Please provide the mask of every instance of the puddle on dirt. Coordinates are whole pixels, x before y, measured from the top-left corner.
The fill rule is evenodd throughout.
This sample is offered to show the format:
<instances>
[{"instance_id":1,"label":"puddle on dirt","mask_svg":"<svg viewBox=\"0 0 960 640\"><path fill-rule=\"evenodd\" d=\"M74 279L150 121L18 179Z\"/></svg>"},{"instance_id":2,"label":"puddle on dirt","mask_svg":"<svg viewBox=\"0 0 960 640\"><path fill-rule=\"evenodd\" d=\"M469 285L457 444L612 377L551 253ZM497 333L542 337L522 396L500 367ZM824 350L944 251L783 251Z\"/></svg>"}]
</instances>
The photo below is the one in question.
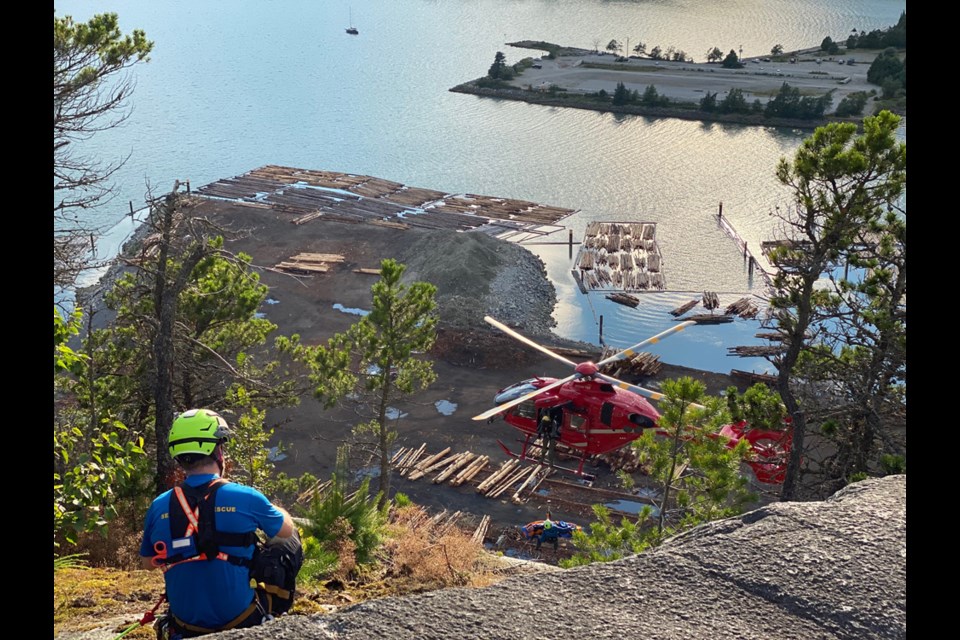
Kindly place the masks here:
<instances>
[{"instance_id":1,"label":"puddle on dirt","mask_svg":"<svg viewBox=\"0 0 960 640\"><path fill-rule=\"evenodd\" d=\"M258 319L265 319L267 315L263 312L255 312L254 316Z\"/></svg>"},{"instance_id":2,"label":"puddle on dirt","mask_svg":"<svg viewBox=\"0 0 960 640\"><path fill-rule=\"evenodd\" d=\"M379 466L370 466L361 468L354 473L354 480L358 482L362 481L365 478L378 478L380 474Z\"/></svg>"},{"instance_id":3,"label":"puddle on dirt","mask_svg":"<svg viewBox=\"0 0 960 640\"><path fill-rule=\"evenodd\" d=\"M355 315L363 316L367 316L370 312L366 310L354 308L348 308L339 303L334 303L333 308L338 310L344 313Z\"/></svg>"},{"instance_id":4,"label":"puddle on dirt","mask_svg":"<svg viewBox=\"0 0 960 640\"><path fill-rule=\"evenodd\" d=\"M640 502L625 500L617 500L603 505L610 509L636 515L639 515L642 509L646 507L650 509L650 516L655 517L659 515L659 509L655 506Z\"/></svg>"},{"instance_id":5,"label":"puddle on dirt","mask_svg":"<svg viewBox=\"0 0 960 640\"><path fill-rule=\"evenodd\" d=\"M277 304L279 304L279 300L274 299L270 297L269 297L264 300L264 303L272 305Z\"/></svg>"},{"instance_id":6,"label":"puddle on dirt","mask_svg":"<svg viewBox=\"0 0 960 640\"><path fill-rule=\"evenodd\" d=\"M281 461L287 458L287 454L280 452L278 447L275 446L268 449L268 459L273 462Z\"/></svg>"},{"instance_id":7,"label":"puddle on dirt","mask_svg":"<svg viewBox=\"0 0 960 640\"><path fill-rule=\"evenodd\" d=\"M392 420L396 420L400 418L406 417L409 413L404 413L397 409L392 407L388 407L385 413L386 417Z\"/></svg>"},{"instance_id":8,"label":"puddle on dirt","mask_svg":"<svg viewBox=\"0 0 960 640\"><path fill-rule=\"evenodd\" d=\"M452 415L456 410L458 405L450 402L446 400L440 400L435 402L435 406L438 412L443 415L448 416Z\"/></svg>"}]
</instances>

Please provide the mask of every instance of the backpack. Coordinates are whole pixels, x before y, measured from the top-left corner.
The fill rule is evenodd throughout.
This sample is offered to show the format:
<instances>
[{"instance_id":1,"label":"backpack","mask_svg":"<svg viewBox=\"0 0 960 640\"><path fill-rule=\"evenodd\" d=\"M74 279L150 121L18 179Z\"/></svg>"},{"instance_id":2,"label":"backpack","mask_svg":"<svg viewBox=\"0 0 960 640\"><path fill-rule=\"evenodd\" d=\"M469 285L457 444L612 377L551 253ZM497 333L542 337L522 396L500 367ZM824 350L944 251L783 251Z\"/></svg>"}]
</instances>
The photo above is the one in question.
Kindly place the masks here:
<instances>
[{"instance_id":1,"label":"backpack","mask_svg":"<svg viewBox=\"0 0 960 640\"><path fill-rule=\"evenodd\" d=\"M254 553L251 569L251 578L256 581L258 590L265 592L268 597L268 613L275 616L285 613L290 609L295 598L296 578L304 562L303 550L299 535L295 528L293 535L288 538L273 538L265 544L258 544Z\"/></svg>"}]
</instances>

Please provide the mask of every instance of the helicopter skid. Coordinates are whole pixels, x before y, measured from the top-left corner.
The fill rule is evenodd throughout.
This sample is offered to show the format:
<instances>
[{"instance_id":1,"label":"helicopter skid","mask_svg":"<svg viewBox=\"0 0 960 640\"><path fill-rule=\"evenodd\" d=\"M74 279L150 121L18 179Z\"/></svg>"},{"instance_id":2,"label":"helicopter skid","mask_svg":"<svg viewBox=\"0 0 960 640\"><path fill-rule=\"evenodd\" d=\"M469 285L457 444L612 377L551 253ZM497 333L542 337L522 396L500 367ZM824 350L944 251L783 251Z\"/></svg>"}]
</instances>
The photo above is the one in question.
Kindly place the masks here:
<instances>
[{"instance_id":1,"label":"helicopter skid","mask_svg":"<svg viewBox=\"0 0 960 640\"><path fill-rule=\"evenodd\" d=\"M548 466L559 471L570 474L590 482L595 481L595 475L583 472L582 468L585 461L581 456L580 463L577 469L561 466L526 454L529 442L525 442L522 452L518 454L510 450L499 438L497 442L506 454L523 462L532 462L542 466Z\"/></svg>"}]
</instances>

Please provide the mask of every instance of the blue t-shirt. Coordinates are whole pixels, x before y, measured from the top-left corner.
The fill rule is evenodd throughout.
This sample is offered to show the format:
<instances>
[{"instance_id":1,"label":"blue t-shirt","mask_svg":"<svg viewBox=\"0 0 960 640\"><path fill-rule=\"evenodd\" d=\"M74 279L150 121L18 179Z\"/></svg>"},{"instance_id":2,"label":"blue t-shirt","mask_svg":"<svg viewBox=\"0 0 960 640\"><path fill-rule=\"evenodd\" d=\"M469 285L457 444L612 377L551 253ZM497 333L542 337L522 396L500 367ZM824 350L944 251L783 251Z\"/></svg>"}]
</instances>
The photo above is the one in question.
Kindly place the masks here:
<instances>
[{"instance_id":1,"label":"blue t-shirt","mask_svg":"<svg viewBox=\"0 0 960 640\"><path fill-rule=\"evenodd\" d=\"M210 628L221 627L237 617L251 604L253 597L248 568L219 560L182 562L172 567L164 573L167 598L172 612L181 620L189 624ZM215 495L215 521L217 530L230 533L246 533L261 529L268 538L277 535L285 517L261 492L243 485L228 483L218 489ZM169 510L172 491L166 491L154 500L146 515L140 555L146 557L155 556L154 544L161 540L165 543L168 555L174 555L170 527ZM254 545L244 547L221 547L221 551L231 556L252 558ZM188 476L186 483L192 486L200 486L217 477L214 473Z\"/></svg>"}]
</instances>

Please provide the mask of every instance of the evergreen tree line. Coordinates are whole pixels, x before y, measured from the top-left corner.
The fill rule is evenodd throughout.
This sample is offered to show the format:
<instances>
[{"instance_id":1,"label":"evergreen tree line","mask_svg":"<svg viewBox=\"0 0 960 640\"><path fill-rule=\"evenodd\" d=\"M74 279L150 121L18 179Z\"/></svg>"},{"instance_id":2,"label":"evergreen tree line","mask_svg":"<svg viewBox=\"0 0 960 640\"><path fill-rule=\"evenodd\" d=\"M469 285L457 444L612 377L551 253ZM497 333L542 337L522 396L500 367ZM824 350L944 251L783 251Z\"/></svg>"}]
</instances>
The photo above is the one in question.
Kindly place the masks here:
<instances>
[{"instance_id":1,"label":"evergreen tree line","mask_svg":"<svg viewBox=\"0 0 960 640\"><path fill-rule=\"evenodd\" d=\"M818 97L802 96L799 90L785 82L775 97L764 105L757 99L752 103L748 103L742 91L733 87L722 100L717 100L717 93L707 92L699 103L700 111L721 113L762 114L767 117L798 119L816 119L824 117L832 102L832 91Z\"/></svg>"}]
</instances>

